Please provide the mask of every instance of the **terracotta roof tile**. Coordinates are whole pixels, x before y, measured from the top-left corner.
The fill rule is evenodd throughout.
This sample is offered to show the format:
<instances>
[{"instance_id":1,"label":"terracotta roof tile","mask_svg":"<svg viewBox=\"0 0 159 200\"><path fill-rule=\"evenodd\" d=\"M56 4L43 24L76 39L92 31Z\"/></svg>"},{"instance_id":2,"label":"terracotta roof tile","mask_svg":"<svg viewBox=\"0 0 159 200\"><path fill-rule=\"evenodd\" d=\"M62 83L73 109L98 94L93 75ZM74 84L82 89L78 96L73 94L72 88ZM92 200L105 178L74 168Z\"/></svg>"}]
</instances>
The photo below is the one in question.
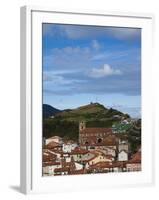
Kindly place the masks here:
<instances>
[{"instance_id":1,"label":"terracotta roof tile","mask_svg":"<svg viewBox=\"0 0 159 200\"><path fill-rule=\"evenodd\" d=\"M89 153L89 151L84 149L76 149L72 150L70 154L73 154L71 155L76 154L85 154Z\"/></svg>"},{"instance_id":2,"label":"terracotta roof tile","mask_svg":"<svg viewBox=\"0 0 159 200\"><path fill-rule=\"evenodd\" d=\"M133 155L131 161L130 159L129 163L141 163L141 151L139 151Z\"/></svg>"},{"instance_id":3,"label":"terracotta roof tile","mask_svg":"<svg viewBox=\"0 0 159 200\"><path fill-rule=\"evenodd\" d=\"M50 149L56 148L57 147L61 147L62 145L56 142L53 141L51 142L48 144L47 144L45 148Z\"/></svg>"},{"instance_id":4,"label":"terracotta roof tile","mask_svg":"<svg viewBox=\"0 0 159 200\"><path fill-rule=\"evenodd\" d=\"M89 128L86 128L79 132L82 134L85 133L89 133L87 134L92 133L104 133L111 134L112 132L112 128L100 128L102 127L98 128L93 128L95 127L91 128L93 127Z\"/></svg>"},{"instance_id":5,"label":"terracotta roof tile","mask_svg":"<svg viewBox=\"0 0 159 200\"><path fill-rule=\"evenodd\" d=\"M111 166L113 165L109 162L99 162L97 163L90 166L89 165L89 169L100 169L113 167Z\"/></svg>"},{"instance_id":6,"label":"terracotta roof tile","mask_svg":"<svg viewBox=\"0 0 159 200\"><path fill-rule=\"evenodd\" d=\"M69 172L70 175L83 174L85 173L85 169L80 169L82 170L74 170Z\"/></svg>"}]
</instances>

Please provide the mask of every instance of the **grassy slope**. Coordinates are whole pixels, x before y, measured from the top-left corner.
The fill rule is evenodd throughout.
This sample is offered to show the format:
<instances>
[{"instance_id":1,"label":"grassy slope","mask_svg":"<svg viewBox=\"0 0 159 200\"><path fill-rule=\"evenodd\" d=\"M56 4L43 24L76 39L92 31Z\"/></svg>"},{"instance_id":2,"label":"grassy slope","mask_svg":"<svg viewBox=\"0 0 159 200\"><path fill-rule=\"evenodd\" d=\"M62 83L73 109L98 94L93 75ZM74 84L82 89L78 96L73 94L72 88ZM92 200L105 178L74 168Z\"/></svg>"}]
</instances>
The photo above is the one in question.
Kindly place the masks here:
<instances>
[{"instance_id":1,"label":"grassy slope","mask_svg":"<svg viewBox=\"0 0 159 200\"><path fill-rule=\"evenodd\" d=\"M112 109L108 109L103 106L103 105L96 103L92 104L91 104L79 107L79 108L74 109L70 111L65 111L57 114L56 117L62 120L73 121L78 121L78 122L82 120L88 121L97 120L108 120L112 119L113 116L116 115L124 116L124 114L116 110Z\"/></svg>"}]
</instances>

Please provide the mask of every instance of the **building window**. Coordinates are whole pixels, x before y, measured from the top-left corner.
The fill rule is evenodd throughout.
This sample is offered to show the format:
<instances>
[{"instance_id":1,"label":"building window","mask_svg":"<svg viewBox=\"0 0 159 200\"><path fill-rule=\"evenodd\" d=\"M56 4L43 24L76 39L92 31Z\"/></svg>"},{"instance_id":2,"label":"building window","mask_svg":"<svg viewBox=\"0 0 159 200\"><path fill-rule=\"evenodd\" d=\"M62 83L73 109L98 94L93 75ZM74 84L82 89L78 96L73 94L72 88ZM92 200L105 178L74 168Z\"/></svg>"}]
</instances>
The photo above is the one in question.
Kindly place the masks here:
<instances>
[{"instance_id":1,"label":"building window","mask_svg":"<svg viewBox=\"0 0 159 200\"><path fill-rule=\"evenodd\" d=\"M99 143L103 142L102 141L102 139L100 138L96 141Z\"/></svg>"},{"instance_id":2,"label":"building window","mask_svg":"<svg viewBox=\"0 0 159 200\"><path fill-rule=\"evenodd\" d=\"M88 145L88 142L86 140L85 144Z\"/></svg>"}]
</instances>

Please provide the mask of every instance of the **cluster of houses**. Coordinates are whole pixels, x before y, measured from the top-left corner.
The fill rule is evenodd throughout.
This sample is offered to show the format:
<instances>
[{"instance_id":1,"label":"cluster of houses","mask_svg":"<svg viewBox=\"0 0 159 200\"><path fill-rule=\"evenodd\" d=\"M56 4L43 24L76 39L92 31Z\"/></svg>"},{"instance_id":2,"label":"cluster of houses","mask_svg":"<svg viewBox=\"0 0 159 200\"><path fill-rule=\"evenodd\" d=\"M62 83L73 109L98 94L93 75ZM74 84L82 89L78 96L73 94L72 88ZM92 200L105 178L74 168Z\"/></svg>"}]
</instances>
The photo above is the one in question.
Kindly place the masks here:
<instances>
[{"instance_id":1,"label":"cluster of houses","mask_svg":"<svg viewBox=\"0 0 159 200\"><path fill-rule=\"evenodd\" d=\"M43 165L42 167L44 176L61 175L85 174L94 173L121 172L141 171L141 148L138 149L137 153L131 155L129 148L129 144L127 138L120 134L113 133L113 128L87 128L85 122L79 122L79 141L77 142L70 140L65 141L58 136L54 136L45 140L43 146Z\"/></svg>"}]
</instances>

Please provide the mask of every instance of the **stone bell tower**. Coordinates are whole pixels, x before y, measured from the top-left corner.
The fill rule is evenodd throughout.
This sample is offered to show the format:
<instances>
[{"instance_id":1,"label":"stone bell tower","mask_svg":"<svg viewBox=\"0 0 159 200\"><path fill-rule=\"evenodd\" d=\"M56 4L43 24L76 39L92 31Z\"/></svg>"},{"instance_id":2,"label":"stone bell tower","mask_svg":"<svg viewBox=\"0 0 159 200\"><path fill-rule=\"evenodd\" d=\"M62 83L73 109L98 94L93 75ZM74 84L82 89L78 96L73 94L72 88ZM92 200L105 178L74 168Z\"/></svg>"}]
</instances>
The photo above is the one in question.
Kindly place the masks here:
<instances>
[{"instance_id":1,"label":"stone bell tower","mask_svg":"<svg viewBox=\"0 0 159 200\"><path fill-rule=\"evenodd\" d=\"M83 131L86 127L86 123L84 121L80 121L82 122L79 122L79 143L82 143L82 138L81 131Z\"/></svg>"},{"instance_id":2,"label":"stone bell tower","mask_svg":"<svg viewBox=\"0 0 159 200\"><path fill-rule=\"evenodd\" d=\"M82 120L79 124L79 132L85 129L86 127L86 123L83 121Z\"/></svg>"}]
</instances>

